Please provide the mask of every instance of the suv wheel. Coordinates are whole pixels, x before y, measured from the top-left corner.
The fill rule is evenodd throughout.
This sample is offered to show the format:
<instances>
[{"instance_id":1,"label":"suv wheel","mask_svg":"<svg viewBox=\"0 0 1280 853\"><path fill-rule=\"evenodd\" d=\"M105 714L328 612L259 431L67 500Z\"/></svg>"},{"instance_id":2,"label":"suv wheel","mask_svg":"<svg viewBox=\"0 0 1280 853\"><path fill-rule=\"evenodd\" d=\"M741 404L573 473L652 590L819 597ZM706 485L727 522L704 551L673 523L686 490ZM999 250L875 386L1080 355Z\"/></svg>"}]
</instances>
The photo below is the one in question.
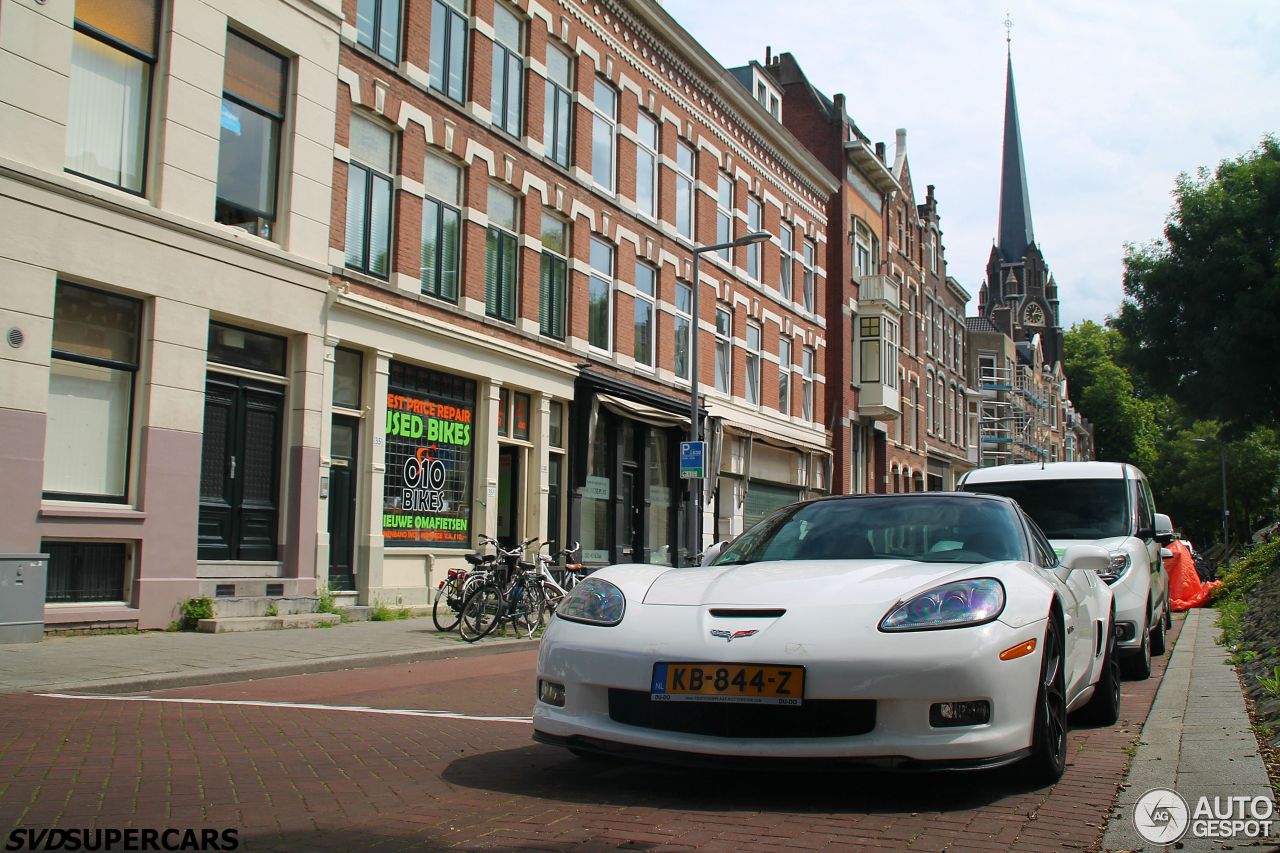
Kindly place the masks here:
<instances>
[{"instance_id":1,"label":"suv wheel","mask_svg":"<svg viewBox=\"0 0 1280 853\"><path fill-rule=\"evenodd\" d=\"M1151 633L1150 649L1152 656L1159 656L1165 654L1166 650L1166 624L1165 617L1163 616L1156 620L1156 624Z\"/></svg>"},{"instance_id":2,"label":"suv wheel","mask_svg":"<svg viewBox=\"0 0 1280 853\"><path fill-rule=\"evenodd\" d=\"M1122 668L1126 677L1132 680L1145 680L1151 675L1151 636L1148 619L1144 619L1139 635L1141 639L1141 649L1131 651L1122 661Z\"/></svg>"}]
</instances>

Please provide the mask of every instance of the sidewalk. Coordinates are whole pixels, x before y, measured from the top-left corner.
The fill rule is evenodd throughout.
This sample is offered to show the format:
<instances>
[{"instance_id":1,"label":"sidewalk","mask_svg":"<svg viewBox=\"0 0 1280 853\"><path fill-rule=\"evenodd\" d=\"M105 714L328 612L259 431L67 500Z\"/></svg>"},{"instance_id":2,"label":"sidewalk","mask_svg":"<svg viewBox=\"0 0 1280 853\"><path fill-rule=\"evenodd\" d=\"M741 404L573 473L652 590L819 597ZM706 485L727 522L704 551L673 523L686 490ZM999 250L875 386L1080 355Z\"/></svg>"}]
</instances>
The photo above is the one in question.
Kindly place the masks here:
<instances>
[{"instance_id":1,"label":"sidewalk","mask_svg":"<svg viewBox=\"0 0 1280 853\"><path fill-rule=\"evenodd\" d=\"M1216 610L1192 609L1188 613L1146 724L1116 808L1109 821L1102 845L1105 851L1156 850L1172 849L1144 840L1133 823L1135 806L1143 794L1157 787L1176 791L1186 802L1193 816L1200 796L1215 797L1271 797L1271 787L1245 707L1236 671L1228 664L1226 651L1216 643ZM1280 825L1276 826L1269 842L1246 839L1225 842L1194 837L1189 830L1176 848L1191 853L1260 847L1272 850Z\"/></svg>"},{"instance_id":2,"label":"sidewalk","mask_svg":"<svg viewBox=\"0 0 1280 853\"><path fill-rule=\"evenodd\" d=\"M36 644L0 645L0 692L81 692L124 693L380 665L411 663L422 660L477 655L536 648L538 641L489 636L472 645L462 641L456 633L442 634L436 630L430 617L396 621L346 623L326 629L295 629L216 634L176 632L151 632L136 634L48 637Z\"/></svg>"}]
</instances>

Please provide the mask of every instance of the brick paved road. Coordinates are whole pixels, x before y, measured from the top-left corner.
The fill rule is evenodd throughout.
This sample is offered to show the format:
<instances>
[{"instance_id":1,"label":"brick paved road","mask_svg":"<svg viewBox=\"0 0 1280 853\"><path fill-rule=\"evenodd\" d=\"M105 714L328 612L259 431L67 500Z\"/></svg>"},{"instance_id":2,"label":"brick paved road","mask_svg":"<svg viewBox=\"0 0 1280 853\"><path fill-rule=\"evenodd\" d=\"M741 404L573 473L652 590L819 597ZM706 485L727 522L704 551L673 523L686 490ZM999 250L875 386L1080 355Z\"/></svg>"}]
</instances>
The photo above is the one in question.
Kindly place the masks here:
<instances>
[{"instance_id":1,"label":"brick paved road","mask_svg":"<svg viewBox=\"0 0 1280 853\"><path fill-rule=\"evenodd\" d=\"M396 850L415 849L603 851L622 850L854 850L1041 851L1096 848L1127 761L1125 747L1134 742L1159 684L1157 678L1125 684L1121 726L1072 731L1070 767L1053 789L1027 790L1001 775L908 776L727 774L585 763L560 750L532 743L527 723L396 716L254 706L70 700L25 696L0 696L0 832L13 827L238 827L244 850ZM152 695L410 709L444 709L472 715L527 715L532 704L533 653L512 654L186 689Z\"/></svg>"}]
</instances>

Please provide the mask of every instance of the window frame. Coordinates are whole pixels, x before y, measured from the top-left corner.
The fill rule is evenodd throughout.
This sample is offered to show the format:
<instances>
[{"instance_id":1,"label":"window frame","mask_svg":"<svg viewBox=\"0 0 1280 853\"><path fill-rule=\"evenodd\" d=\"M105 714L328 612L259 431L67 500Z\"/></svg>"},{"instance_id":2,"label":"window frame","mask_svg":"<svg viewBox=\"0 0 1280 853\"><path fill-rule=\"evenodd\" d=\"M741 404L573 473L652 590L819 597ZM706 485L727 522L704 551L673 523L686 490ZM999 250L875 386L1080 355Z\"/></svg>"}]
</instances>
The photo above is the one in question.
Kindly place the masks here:
<instances>
[{"instance_id":1,"label":"window frame","mask_svg":"<svg viewBox=\"0 0 1280 853\"><path fill-rule=\"evenodd\" d=\"M692 241L696 238L697 148L683 139L677 139L675 165L675 205L673 223L679 235ZM682 222L680 207L682 199L685 203L687 222ZM681 164L682 155L688 153L689 169L684 169Z\"/></svg>"},{"instance_id":2,"label":"window frame","mask_svg":"<svg viewBox=\"0 0 1280 853\"><path fill-rule=\"evenodd\" d=\"M815 385L815 374L816 348L809 346L802 346L802 385L803 389L802 406L802 413L803 419L809 422L814 422L816 414L814 389Z\"/></svg>"},{"instance_id":3,"label":"window frame","mask_svg":"<svg viewBox=\"0 0 1280 853\"><path fill-rule=\"evenodd\" d=\"M882 381L881 359L883 355L881 351L882 319L881 315L868 315L858 317L858 332L859 346L858 371L859 383L878 383ZM874 359L868 357L874 355Z\"/></svg>"},{"instance_id":4,"label":"window frame","mask_svg":"<svg viewBox=\"0 0 1280 853\"><path fill-rule=\"evenodd\" d=\"M794 230L792 224L783 222L779 230L780 265L779 293L782 299L789 303L794 302Z\"/></svg>"},{"instance_id":5,"label":"window frame","mask_svg":"<svg viewBox=\"0 0 1280 853\"><path fill-rule=\"evenodd\" d=\"M55 286L55 303L53 323L57 322L57 291L64 288L82 291L132 303L136 310L132 363L55 348L56 335L51 334L50 357L52 375L52 362L58 361L125 373L129 376L129 410L124 433L124 450L122 486L120 495L51 490L44 487L45 472L42 465L42 498L52 500L122 504L129 503L132 483L132 458L137 390L137 380L141 359L143 324L146 305L142 299L59 279Z\"/></svg>"},{"instance_id":6,"label":"window frame","mask_svg":"<svg viewBox=\"0 0 1280 853\"><path fill-rule=\"evenodd\" d=\"M490 103L490 121L493 127L517 139L521 137L524 126L526 47L528 38L527 31L527 21L515 10L501 3L494 3L494 12L491 65L492 69ZM515 46L505 43L498 35L497 18L500 11L509 15L515 20L518 30L517 40L519 44ZM513 63L516 67L517 91L513 97L509 86ZM502 64L502 75L497 74L500 60ZM515 113L512 117L512 100L514 96ZM515 127L507 126L513 119ZM500 105L502 118L498 120Z\"/></svg>"},{"instance_id":7,"label":"window frame","mask_svg":"<svg viewBox=\"0 0 1280 853\"><path fill-rule=\"evenodd\" d=\"M520 257L519 236L515 231L496 225L490 215L486 229L486 283L485 316L507 323L515 323L518 314ZM520 198L497 185L491 183L488 188L489 198L496 192L510 198L513 205L513 224L517 230L520 226ZM489 261L491 256L498 259L494 296L496 304L491 306L488 296ZM504 284L509 284L510 317L503 313ZM509 274L504 259L509 246L513 262ZM496 239L496 254L490 249Z\"/></svg>"},{"instance_id":8,"label":"window frame","mask_svg":"<svg viewBox=\"0 0 1280 853\"><path fill-rule=\"evenodd\" d=\"M745 343L746 362L745 367L745 398L749 404L759 407L762 399L761 386L761 349L763 329L760 323L748 320L746 328Z\"/></svg>"},{"instance_id":9,"label":"window frame","mask_svg":"<svg viewBox=\"0 0 1280 853\"><path fill-rule=\"evenodd\" d=\"M467 81L470 53L468 46L470 33L469 16L465 2L455 4L454 0L432 0L431 34L428 39L428 88L459 104L465 104L467 99ZM449 79L450 68L456 53L460 55L458 91L454 95ZM436 62L437 33L442 56L438 60L440 71L438 80L431 67ZM461 23L461 45L454 44L455 30L455 19ZM436 11L444 11L443 21Z\"/></svg>"},{"instance_id":10,"label":"window frame","mask_svg":"<svg viewBox=\"0 0 1280 853\"><path fill-rule=\"evenodd\" d=\"M763 230L763 201L750 193L747 197L747 229L750 234ZM760 281L762 274L762 243L756 242L747 246L747 277L755 281Z\"/></svg>"},{"instance_id":11,"label":"window frame","mask_svg":"<svg viewBox=\"0 0 1280 853\"><path fill-rule=\"evenodd\" d=\"M143 63L146 69L146 79L143 85L147 102L141 121L140 168L137 188L126 186L123 182L117 183L73 169L66 165L68 153L64 149L64 171L84 179L140 197L146 197L149 168L152 115L160 47L160 37L163 20L163 1L154 0L153 40L150 52L145 51L82 20L73 17L73 33L79 33L108 47ZM69 113L67 127L71 125ZM69 101L68 113L71 105Z\"/></svg>"},{"instance_id":12,"label":"window frame","mask_svg":"<svg viewBox=\"0 0 1280 853\"><path fill-rule=\"evenodd\" d=\"M816 303L816 277L815 268L816 246L814 241L806 238L803 242L802 251L803 280L802 297L802 305L805 310L812 313L815 309Z\"/></svg>"},{"instance_id":13,"label":"window frame","mask_svg":"<svg viewBox=\"0 0 1280 853\"><path fill-rule=\"evenodd\" d=\"M677 280L675 298L673 305L673 353L672 372L679 380L690 381L690 370L692 337L692 288L690 284ZM683 373L680 369L679 357L680 345L682 337L684 341L684 353L685 357ZM680 307L685 303L688 307Z\"/></svg>"},{"instance_id":14,"label":"window frame","mask_svg":"<svg viewBox=\"0 0 1280 853\"><path fill-rule=\"evenodd\" d=\"M593 251L588 251L588 346L590 350L604 354L613 354L613 335L615 300L617 253L617 246L597 235L591 234L591 249L599 247L608 251L609 270L602 270L594 264ZM597 282L603 285L606 293L605 328L605 342L603 348L593 341L591 310L592 305L591 286Z\"/></svg>"},{"instance_id":15,"label":"window frame","mask_svg":"<svg viewBox=\"0 0 1280 853\"><path fill-rule=\"evenodd\" d=\"M733 310L725 305L717 305L716 310L714 335L715 339L713 388L718 392L732 397L732 356L733 334ZM726 319L722 332L721 319Z\"/></svg>"},{"instance_id":16,"label":"window frame","mask_svg":"<svg viewBox=\"0 0 1280 853\"><path fill-rule=\"evenodd\" d=\"M637 260L635 268L635 301L633 307L633 318L635 335L633 345L633 356L635 364L647 370L656 369L658 269L641 260ZM639 313L642 305L647 306L648 318L648 361L642 361L640 356L641 330ZM641 287L642 274L650 276L651 292L646 294Z\"/></svg>"},{"instance_id":17,"label":"window frame","mask_svg":"<svg viewBox=\"0 0 1280 853\"><path fill-rule=\"evenodd\" d=\"M620 92L607 79L597 74L592 99L592 157L591 180L595 187L611 195L616 193L618 178L618 144L619 108ZM596 137L598 127L606 127L609 147L608 183L601 183L596 172L597 162L597 145L602 141ZM601 109L601 90L609 92L612 97L612 111L607 113Z\"/></svg>"},{"instance_id":18,"label":"window frame","mask_svg":"<svg viewBox=\"0 0 1280 853\"><path fill-rule=\"evenodd\" d=\"M426 155L426 160L433 157L455 170L455 201L451 203L434 195L427 185L427 170L424 165L424 187L419 281L421 293L457 305L460 295L459 280L461 276L462 249L461 242L463 220L461 206L464 172L460 165L429 151ZM441 210L451 213L456 219L454 255L456 268L452 296L443 292L443 268L442 259L445 248L445 217L437 214L437 225L435 239L437 256L435 266L437 283L432 291L423 280L428 268L425 263L427 252L426 230L428 221L427 216L428 205L433 205Z\"/></svg>"},{"instance_id":19,"label":"window frame","mask_svg":"<svg viewBox=\"0 0 1280 853\"><path fill-rule=\"evenodd\" d=\"M716 243L722 244L731 242L734 238L734 209L735 181L732 175L723 171L717 171L716 217ZM725 247L715 251L716 256L727 264L733 266L732 248Z\"/></svg>"},{"instance_id":20,"label":"window frame","mask_svg":"<svg viewBox=\"0 0 1280 853\"><path fill-rule=\"evenodd\" d=\"M793 342L786 334L779 334L779 410L781 414L789 417L791 413L791 382L793 350Z\"/></svg>"},{"instance_id":21,"label":"window frame","mask_svg":"<svg viewBox=\"0 0 1280 853\"><path fill-rule=\"evenodd\" d=\"M544 238L547 232L546 224L549 219L564 229L564 245L565 255L548 248L544 239L539 259L539 332L542 336L551 338L562 342L566 340L567 328L569 277L568 253L571 249L571 223L565 221L544 211L541 220L541 234ZM554 299L549 309L545 298L548 290L555 290L555 282L548 286L546 279L549 264L553 270L558 267L561 274L557 305ZM546 315L555 314L548 325ZM558 326L559 334L555 333Z\"/></svg>"},{"instance_id":22,"label":"window frame","mask_svg":"<svg viewBox=\"0 0 1280 853\"><path fill-rule=\"evenodd\" d=\"M398 66L400 61L402 36L404 25L404 8L401 0L369 0L374 6L371 37L373 43L369 44L361 40L359 25L360 18L359 11L360 2L357 2L355 29L356 29L356 44L372 52L380 58ZM383 34L382 19L387 6L394 6L397 11L395 34L395 44L391 52L395 55L389 56L382 51L381 36Z\"/></svg>"},{"instance_id":23,"label":"window frame","mask_svg":"<svg viewBox=\"0 0 1280 853\"><path fill-rule=\"evenodd\" d=\"M352 265L347 258L346 240L344 236L344 268L388 281L394 266L394 240L396 228L395 215L395 182L393 174L385 173L350 156L348 160L347 211L350 212L351 170L355 169L365 173L364 200L362 208L364 225L362 230L361 249L363 260L359 265ZM373 193L375 179L386 184L388 191L386 262L386 271L382 273L373 270L370 263L372 254L372 231ZM351 119L359 118L387 134L390 172L396 172L397 133L385 127L380 123L354 112ZM345 230L350 231L349 218Z\"/></svg>"},{"instance_id":24,"label":"window frame","mask_svg":"<svg viewBox=\"0 0 1280 853\"><path fill-rule=\"evenodd\" d=\"M637 116L636 139L636 166L635 170L636 182L635 199L637 210L642 216L655 221L660 207L658 173L660 137L660 121L649 115L643 110L639 110ZM645 170L642 170L642 160L645 156L649 159L648 179L645 183L649 193L650 205L649 210L642 206L640 189ZM651 144L647 141L641 130L643 121L652 125Z\"/></svg>"},{"instance_id":25,"label":"window frame","mask_svg":"<svg viewBox=\"0 0 1280 853\"><path fill-rule=\"evenodd\" d=\"M547 46L547 55L545 84L543 144L544 156L567 169L573 162L573 132L574 104L573 91L575 65L572 55L549 42ZM564 57L567 76L564 82L553 79L550 58L552 51ZM560 140L560 110L565 110L564 129L565 139ZM555 152L562 147L564 154L563 159L558 157Z\"/></svg>"}]
</instances>

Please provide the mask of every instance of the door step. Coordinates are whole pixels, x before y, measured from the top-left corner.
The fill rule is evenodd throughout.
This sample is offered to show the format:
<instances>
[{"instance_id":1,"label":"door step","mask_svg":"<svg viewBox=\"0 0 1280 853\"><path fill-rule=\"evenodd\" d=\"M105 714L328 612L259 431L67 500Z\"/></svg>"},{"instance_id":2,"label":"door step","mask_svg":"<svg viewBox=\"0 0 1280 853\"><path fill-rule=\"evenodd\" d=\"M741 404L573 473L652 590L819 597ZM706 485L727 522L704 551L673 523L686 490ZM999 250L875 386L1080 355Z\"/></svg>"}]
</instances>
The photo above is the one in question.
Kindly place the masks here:
<instances>
[{"instance_id":1,"label":"door step","mask_svg":"<svg viewBox=\"0 0 1280 853\"><path fill-rule=\"evenodd\" d=\"M198 620L197 632L208 633L220 633L298 628L328 627L340 623L341 618L338 614L320 613L302 613L276 616L218 617Z\"/></svg>"}]
</instances>

